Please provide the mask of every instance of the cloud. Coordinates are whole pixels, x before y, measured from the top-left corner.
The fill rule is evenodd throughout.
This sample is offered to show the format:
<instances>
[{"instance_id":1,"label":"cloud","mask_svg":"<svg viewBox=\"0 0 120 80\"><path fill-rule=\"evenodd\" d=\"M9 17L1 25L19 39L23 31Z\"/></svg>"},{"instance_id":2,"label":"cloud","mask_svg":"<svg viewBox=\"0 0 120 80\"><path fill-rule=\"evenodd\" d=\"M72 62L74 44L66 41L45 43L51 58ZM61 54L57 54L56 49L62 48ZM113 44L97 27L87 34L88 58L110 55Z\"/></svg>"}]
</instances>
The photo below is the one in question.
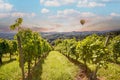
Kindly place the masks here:
<instances>
[{"instance_id":1,"label":"cloud","mask_svg":"<svg viewBox=\"0 0 120 80\"><path fill-rule=\"evenodd\" d=\"M120 14L116 13L111 13L111 15L105 15L107 16L100 15L94 14L96 13L88 12L81 12L77 10L73 9L66 9L64 10L58 10L56 15L50 16L49 19L55 21L55 22L59 22L59 25L61 22L62 26L60 28L54 29L57 31L61 31L59 32L66 31L93 31L91 30L96 31L109 30L120 29L119 26L120 26L118 22L120 21L120 19L118 20L114 19L117 18L114 16L118 16L116 17L120 16ZM81 26L80 21L81 19L85 19L86 23L85 23L84 27Z\"/></svg>"},{"instance_id":2,"label":"cloud","mask_svg":"<svg viewBox=\"0 0 120 80\"><path fill-rule=\"evenodd\" d=\"M28 13L18 12L14 12L13 14L12 12L10 16L15 17L34 17L35 15L35 13Z\"/></svg>"},{"instance_id":3,"label":"cloud","mask_svg":"<svg viewBox=\"0 0 120 80\"><path fill-rule=\"evenodd\" d=\"M35 13L31 13L32 18L33 17L37 15Z\"/></svg>"},{"instance_id":4,"label":"cloud","mask_svg":"<svg viewBox=\"0 0 120 80\"><path fill-rule=\"evenodd\" d=\"M10 16L15 17L21 17L28 16L28 14L20 12L14 12L13 14L12 12Z\"/></svg>"},{"instance_id":5,"label":"cloud","mask_svg":"<svg viewBox=\"0 0 120 80\"><path fill-rule=\"evenodd\" d=\"M77 2L74 0L63 0L61 1L65 3L62 4L66 3L64 4L69 4Z\"/></svg>"},{"instance_id":6,"label":"cloud","mask_svg":"<svg viewBox=\"0 0 120 80\"><path fill-rule=\"evenodd\" d=\"M44 1L45 0L40 0L40 3L43 3Z\"/></svg>"},{"instance_id":7,"label":"cloud","mask_svg":"<svg viewBox=\"0 0 120 80\"><path fill-rule=\"evenodd\" d=\"M40 0L40 3L44 5L45 6L57 7L63 5L71 4L77 2L74 0Z\"/></svg>"},{"instance_id":8,"label":"cloud","mask_svg":"<svg viewBox=\"0 0 120 80\"><path fill-rule=\"evenodd\" d=\"M109 15L115 17L120 17L120 14L116 13L115 14L114 12Z\"/></svg>"},{"instance_id":9,"label":"cloud","mask_svg":"<svg viewBox=\"0 0 120 80\"><path fill-rule=\"evenodd\" d=\"M36 24L38 25L34 24L23 24L24 27L32 29L33 31L44 32L54 31L55 27L47 27L48 24L46 22L46 25L42 25ZM50 22L50 24L51 24L51 23Z\"/></svg>"},{"instance_id":10,"label":"cloud","mask_svg":"<svg viewBox=\"0 0 120 80\"><path fill-rule=\"evenodd\" d=\"M53 1L46 0L48 1L44 2L44 5L47 6L60 6L60 3L56 0L51 0Z\"/></svg>"},{"instance_id":11,"label":"cloud","mask_svg":"<svg viewBox=\"0 0 120 80\"><path fill-rule=\"evenodd\" d=\"M53 22L49 20L47 20L41 21L43 20L39 21L39 23L35 21L34 23L31 19L32 22L30 23L24 23L23 25L28 27L29 28L33 29L32 30L45 32L46 30L46 32L53 31L58 31L58 29L63 28L64 25L58 22Z\"/></svg>"},{"instance_id":12,"label":"cloud","mask_svg":"<svg viewBox=\"0 0 120 80\"><path fill-rule=\"evenodd\" d=\"M34 13L29 13L17 12L13 12L11 13L0 13L0 18L12 17L16 17L14 18L19 17L33 17L37 15Z\"/></svg>"},{"instance_id":13,"label":"cloud","mask_svg":"<svg viewBox=\"0 0 120 80\"><path fill-rule=\"evenodd\" d=\"M119 25L120 27L119 21L120 23L120 19L114 18L110 19L108 19L101 21L98 22L83 28L81 29L84 30L86 29L87 30L93 31L91 30L98 31L111 30L119 30L120 29Z\"/></svg>"},{"instance_id":14,"label":"cloud","mask_svg":"<svg viewBox=\"0 0 120 80\"><path fill-rule=\"evenodd\" d=\"M9 3L5 2L5 0L0 0L0 10L3 11L9 11L13 9L13 5Z\"/></svg>"},{"instance_id":15,"label":"cloud","mask_svg":"<svg viewBox=\"0 0 120 80\"><path fill-rule=\"evenodd\" d=\"M66 10L61 10L57 11L57 15L50 16L49 18L56 19L62 19L66 20L66 21L79 19L84 18L86 19L91 17L95 17L96 15L94 13L88 12L81 12L74 9L64 9Z\"/></svg>"},{"instance_id":16,"label":"cloud","mask_svg":"<svg viewBox=\"0 0 120 80\"><path fill-rule=\"evenodd\" d=\"M10 14L8 13L0 13L0 18L4 18L9 17Z\"/></svg>"},{"instance_id":17,"label":"cloud","mask_svg":"<svg viewBox=\"0 0 120 80\"><path fill-rule=\"evenodd\" d=\"M101 0L104 2L110 2L112 0Z\"/></svg>"},{"instance_id":18,"label":"cloud","mask_svg":"<svg viewBox=\"0 0 120 80\"><path fill-rule=\"evenodd\" d=\"M91 23L96 19L93 18L97 18L95 17L99 16L91 12L81 12L77 10L73 9L65 9L63 10L58 10L56 15L53 15L49 17L49 19L57 23L58 21L60 25L61 24L62 24L61 27L60 27L55 30L61 32L68 31L66 32L72 31L76 31L80 29L81 27L80 21L81 19L85 19L86 21L86 22L85 26Z\"/></svg>"},{"instance_id":19,"label":"cloud","mask_svg":"<svg viewBox=\"0 0 120 80\"><path fill-rule=\"evenodd\" d=\"M44 7L41 11L41 13L46 13L50 12L50 10L45 8Z\"/></svg>"},{"instance_id":20,"label":"cloud","mask_svg":"<svg viewBox=\"0 0 120 80\"><path fill-rule=\"evenodd\" d=\"M62 11L58 11L57 14L60 15L68 15L77 14L81 13L79 11L72 9L66 9Z\"/></svg>"},{"instance_id":21,"label":"cloud","mask_svg":"<svg viewBox=\"0 0 120 80\"><path fill-rule=\"evenodd\" d=\"M108 3L119 3L120 1L120 0L101 0L101 2Z\"/></svg>"},{"instance_id":22,"label":"cloud","mask_svg":"<svg viewBox=\"0 0 120 80\"><path fill-rule=\"evenodd\" d=\"M68 22L69 20L72 20L77 17L76 16L78 16L80 14L80 12L76 10L73 9L58 10L56 15L52 15L48 17L49 19L54 20L56 22L56 21L64 22L62 24L65 23L65 21ZM64 21L64 20L66 20Z\"/></svg>"},{"instance_id":23,"label":"cloud","mask_svg":"<svg viewBox=\"0 0 120 80\"><path fill-rule=\"evenodd\" d=\"M54 31L54 28L50 28L42 27L28 27L31 29L38 32L47 32Z\"/></svg>"},{"instance_id":24,"label":"cloud","mask_svg":"<svg viewBox=\"0 0 120 80\"><path fill-rule=\"evenodd\" d=\"M102 7L106 5L103 3L94 2L86 0L80 0L77 5L77 7Z\"/></svg>"}]
</instances>

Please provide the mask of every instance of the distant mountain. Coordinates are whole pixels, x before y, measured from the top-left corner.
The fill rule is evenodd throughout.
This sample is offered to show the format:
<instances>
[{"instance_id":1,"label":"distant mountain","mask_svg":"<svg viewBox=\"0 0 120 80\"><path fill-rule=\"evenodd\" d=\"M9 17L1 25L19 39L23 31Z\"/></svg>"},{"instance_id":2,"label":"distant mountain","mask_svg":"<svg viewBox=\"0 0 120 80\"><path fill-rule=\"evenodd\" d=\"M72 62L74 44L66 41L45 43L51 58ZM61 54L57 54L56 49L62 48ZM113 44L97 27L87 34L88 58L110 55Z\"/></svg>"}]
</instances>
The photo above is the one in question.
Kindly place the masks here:
<instances>
[{"instance_id":1,"label":"distant mountain","mask_svg":"<svg viewBox=\"0 0 120 80\"><path fill-rule=\"evenodd\" d=\"M5 32L0 32L0 38L7 39L8 39L12 40L14 37L15 33Z\"/></svg>"},{"instance_id":2,"label":"distant mountain","mask_svg":"<svg viewBox=\"0 0 120 80\"><path fill-rule=\"evenodd\" d=\"M76 31L70 32L40 32L41 36L51 42L55 40L56 39L61 38L65 39L66 38L74 38L74 37L78 39L82 39L89 35L93 34L104 35L108 34L109 33L113 33L120 34L120 30L115 30L113 31L91 31L77 32ZM15 34L15 33L1 32L0 33L0 38L9 39L13 39Z\"/></svg>"},{"instance_id":3,"label":"distant mountain","mask_svg":"<svg viewBox=\"0 0 120 80\"><path fill-rule=\"evenodd\" d=\"M50 42L56 40L54 39L63 38L61 39L69 38L73 38L82 39L89 35L94 34L102 35L106 34L106 31L98 32L100 31L90 31L78 32L72 31L74 32L56 32L50 33L52 32L48 33L41 33L42 37L48 39Z\"/></svg>"}]
</instances>

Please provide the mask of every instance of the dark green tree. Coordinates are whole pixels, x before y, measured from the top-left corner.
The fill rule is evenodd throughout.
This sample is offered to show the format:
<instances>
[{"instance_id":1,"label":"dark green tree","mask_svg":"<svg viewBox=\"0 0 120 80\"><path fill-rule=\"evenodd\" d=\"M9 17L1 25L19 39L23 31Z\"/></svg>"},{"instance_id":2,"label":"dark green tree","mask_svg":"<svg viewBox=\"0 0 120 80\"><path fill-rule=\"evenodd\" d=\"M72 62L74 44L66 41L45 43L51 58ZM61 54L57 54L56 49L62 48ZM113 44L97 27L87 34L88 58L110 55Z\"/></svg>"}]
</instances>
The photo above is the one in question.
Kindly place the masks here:
<instances>
[{"instance_id":1,"label":"dark green tree","mask_svg":"<svg viewBox=\"0 0 120 80\"><path fill-rule=\"evenodd\" d=\"M9 46L6 40L0 39L0 64L2 64L2 55L8 52Z\"/></svg>"}]
</instances>

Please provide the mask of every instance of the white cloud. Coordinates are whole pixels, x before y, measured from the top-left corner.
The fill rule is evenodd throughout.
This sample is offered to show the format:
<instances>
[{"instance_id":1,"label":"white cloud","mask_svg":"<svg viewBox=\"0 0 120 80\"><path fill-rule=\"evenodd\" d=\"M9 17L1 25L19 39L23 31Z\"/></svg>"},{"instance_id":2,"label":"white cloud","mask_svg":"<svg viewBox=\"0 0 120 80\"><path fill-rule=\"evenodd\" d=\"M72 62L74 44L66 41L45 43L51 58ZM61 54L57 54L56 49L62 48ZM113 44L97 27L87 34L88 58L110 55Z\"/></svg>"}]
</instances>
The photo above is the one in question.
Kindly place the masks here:
<instances>
[{"instance_id":1,"label":"white cloud","mask_svg":"<svg viewBox=\"0 0 120 80\"><path fill-rule=\"evenodd\" d=\"M90 12L81 12L74 9L64 9L66 10L57 11L57 15L50 16L50 18L55 18L64 19L62 18L67 19L71 19L80 18L78 19L82 18L86 18L96 16L96 15Z\"/></svg>"},{"instance_id":2,"label":"white cloud","mask_svg":"<svg viewBox=\"0 0 120 80\"><path fill-rule=\"evenodd\" d=\"M13 17L34 17L35 15L35 13L29 13L17 12L13 12L15 13L11 13L10 16Z\"/></svg>"},{"instance_id":3,"label":"white cloud","mask_svg":"<svg viewBox=\"0 0 120 80\"><path fill-rule=\"evenodd\" d=\"M58 10L56 15L49 16L49 18L60 19L64 19L69 20L67 19L77 18L74 16L77 16L81 13L79 11L72 9L66 9L64 10Z\"/></svg>"},{"instance_id":4,"label":"white cloud","mask_svg":"<svg viewBox=\"0 0 120 80\"><path fill-rule=\"evenodd\" d=\"M0 0L0 10L1 14L0 12L0 18L13 17L34 17L35 15L35 13L31 13L17 12L9 12L13 9L13 5L5 1L8 1L6 0ZM6 11L7 11L7 12L6 13Z\"/></svg>"},{"instance_id":5,"label":"white cloud","mask_svg":"<svg viewBox=\"0 0 120 80\"><path fill-rule=\"evenodd\" d=\"M53 7L64 5L75 3L77 0L40 0L40 3L46 6L55 6Z\"/></svg>"},{"instance_id":6,"label":"white cloud","mask_svg":"<svg viewBox=\"0 0 120 80\"><path fill-rule=\"evenodd\" d=\"M56 0L49 1L49 0L45 2L44 5L47 6L60 6L60 3Z\"/></svg>"},{"instance_id":7,"label":"white cloud","mask_svg":"<svg viewBox=\"0 0 120 80\"><path fill-rule=\"evenodd\" d=\"M57 15L64 15L66 16L70 15L79 14L80 12L76 10L72 9L66 9L62 11L57 11Z\"/></svg>"},{"instance_id":8,"label":"white cloud","mask_svg":"<svg viewBox=\"0 0 120 80\"><path fill-rule=\"evenodd\" d=\"M96 16L96 14L89 12L82 12L80 15L83 17L91 17Z\"/></svg>"},{"instance_id":9,"label":"white cloud","mask_svg":"<svg viewBox=\"0 0 120 80\"><path fill-rule=\"evenodd\" d=\"M64 9L66 10L57 11L57 14L55 15L49 16L49 20L51 20L55 22L59 22L59 23L63 24L63 26L68 28L68 30L70 26L73 27L74 25L74 29L70 29L73 30L77 28L79 29L80 27L80 22L78 22L82 19L85 19L86 20L86 24L84 25L87 25L94 21L96 21L96 20L92 20L98 16L98 15L95 14L90 12L81 12L77 10L73 9ZM100 19L96 19L98 20Z\"/></svg>"},{"instance_id":10,"label":"white cloud","mask_svg":"<svg viewBox=\"0 0 120 80\"><path fill-rule=\"evenodd\" d=\"M46 13L50 12L50 10L45 8L44 7L41 11L41 13Z\"/></svg>"},{"instance_id":11,"label":"white cloud","mask_svg":"<svg viewBox=\"0 0 120 80\"><path fill-rule=\"evenodd\" d=\"M17 12L13 12L11 13L0 13L0 18L13 17L34 17L35 15L35 13L29 13Z\"/></svg>"},{"instance_id":12,"label":"white cloud","mask_svg":"<svg viewBox=\"0 0 120 80\"><path fill-rule=\"evenodd\" d=\"M114 12L109 15L115 17L120 17L120 14L116 13L115 14Z\"/></svg>"},{"instance_id":13,"label":"white cloud","mask_svg":"<svg viewBox=\"0 0 120 80\"><path fill-rule=\"evenodd\" d=\"M104 2L108 2L112 0L110 0L101 0Z\"/></svg>"},{"instance_id":14,"label":"white cloud","mask_svg":"<svg viewBox=\"0 0 120 80\"><path fill-rule=\"evenodd\" d=\"M44 3L44 0L40 0L40 3Z\"/></svg>"},{"instance_id":15,"label":"white cloud","mask_svg":"<svg viewBox=\"0 0 120 80\"><path fill-rule=\"evenodd\" d=\"M0 10L3 10L8 11L12 10L13 6L12 4L8 3L3 0L0 0Z\"/></svg>"},{"instance_id":16,"label":"white cloud","mask_svg":"<svg viewBox=\"0 0 120 80\"><path fill-rule=\"evenodd\" d=\"M98 7L102 6L101 7L106 5L102 3L90 2L88 5L88 7L93 7L100 6Z\"/></svg>"},{"instance_id":17,"label":"white cloud","mask_svg":"<svg viewBox=\"0 0 120 80\"><path fill-rule=\"evenodd\" d=\"M0 18L4 18L9 17L10 14L8 13L0 13Z\"/></svg>"},{"instance_id":18,"label":"white cloud","mask_svg":"<svg viewBox=\"0 0 120 80\"><path fill-rule=\"evenodd\" d=\"M27 15L28 15L28 14L20 12L15 12L10 15L13 17L23 17Z\"/></svg>"},{"instance_id":19,"label":"white cloud","mask_svg":"<svg viewBox=\"0 0 120 80\"><path fill-rule=\"evenodd\" d=\"M64 2L66 4L70 4L76 2L75 0L62 0L62 2Z\"/></svg>"},{"instance_id":20,"label":"white cloud","mask_svg":"<svg viewBox=\"0 0 120 80\"><path fill-rule=\"evenodd\" d=\"M32 18L33 17L37 15L35 13L31 13Z\"/></svg>"},{"instance_id":21,"label":"white cloud","mask_svg":"<svg viewBox=\"0 0 120 80\"><path fill-rule=\"evenodd\" d=\"M77 5L77 7L102 7L106 5L102 3L92 2L91 2L87 0L80 0Z\"/></svg>"}]
</instances>

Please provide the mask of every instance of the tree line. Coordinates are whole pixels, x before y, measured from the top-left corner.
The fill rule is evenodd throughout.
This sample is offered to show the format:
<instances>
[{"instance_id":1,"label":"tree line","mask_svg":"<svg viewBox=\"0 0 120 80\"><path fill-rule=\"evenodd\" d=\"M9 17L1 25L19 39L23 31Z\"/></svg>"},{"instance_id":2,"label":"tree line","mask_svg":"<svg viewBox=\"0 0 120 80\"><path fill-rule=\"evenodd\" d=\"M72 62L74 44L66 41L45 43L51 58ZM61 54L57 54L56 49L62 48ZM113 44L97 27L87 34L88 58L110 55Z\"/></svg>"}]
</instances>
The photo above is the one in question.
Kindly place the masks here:
<instances>
[{"instance_id":1,"label":"tree line","mask_svg":"<svg viewBox=\"0 0 120 80\"><path fill-rule=\"evenodd\" d=\"M10 60L12 60L11 56L15 53L16 53L17 49L17 42L14 40L6 40L1 38L0 41L0 66L3 62L2 61L2 56L5 54L9 53L10 57Z\"/></svg>"}]
</instances>

